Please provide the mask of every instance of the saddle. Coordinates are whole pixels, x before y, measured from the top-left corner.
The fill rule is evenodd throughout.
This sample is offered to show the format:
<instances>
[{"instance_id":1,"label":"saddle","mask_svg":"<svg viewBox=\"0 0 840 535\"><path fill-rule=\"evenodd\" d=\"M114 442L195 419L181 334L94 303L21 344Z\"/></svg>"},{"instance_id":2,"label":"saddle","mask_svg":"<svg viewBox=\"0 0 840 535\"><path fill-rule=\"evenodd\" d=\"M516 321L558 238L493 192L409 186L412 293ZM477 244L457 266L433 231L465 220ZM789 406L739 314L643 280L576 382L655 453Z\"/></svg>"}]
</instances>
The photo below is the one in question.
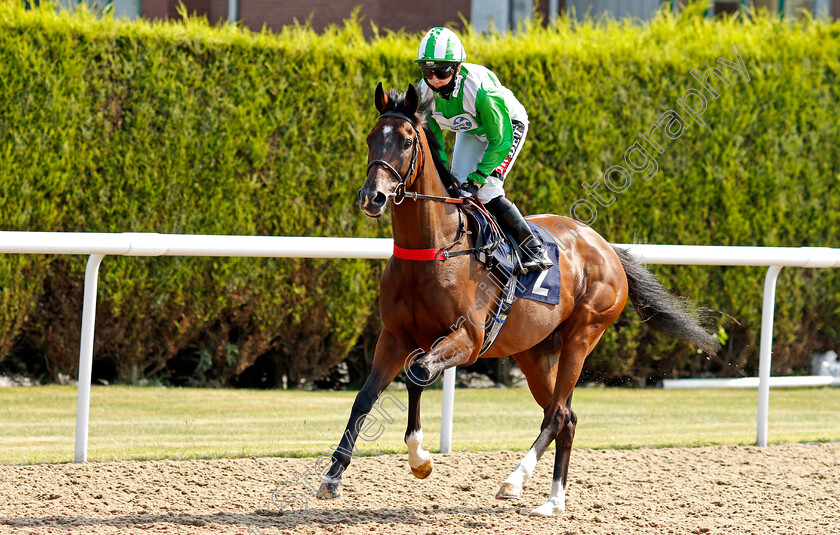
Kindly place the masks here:
<instances>
[{"instance_id":1,"label":"saddle","mask_svg":"<svg viewBox=\"0 0 840 535\"><path fill-rule=\"evenodd\" d=\"M528 222L535 234L549 253L555 264L549 270L522 274L522 252L513 236L505 232L492 215L477 200L471 199L463 204L463 211L466 215L470 229L469 233L473 235L475 242L469 251L474 252L476 259L492 272L489 279L501 290L489 323L485 331L485 339L480 351L481 355L489 349L497 337L508 316L516 298L521 297L557 305L560 298L559 248L544 227ZM486 292L490 288L479 288ZM490 299L491 307L494 299Z\"/></svg>"},{"instance_id":2,"label":"saddle","mask_svg":"<svg viewBox=\"0 0 840 535\"><path fill-rule=\"evenodd\" d=\"M511 235L504 231L496 218L477 201L471 200L472 202L464 204L464 211L468 218L471 233L476 237L474 245L476 259L490 269L499 268L503 269L508 273L517 276L523 274L522 261L521 262L522 252L516 240Z\"/></svg>"}]
</instances>

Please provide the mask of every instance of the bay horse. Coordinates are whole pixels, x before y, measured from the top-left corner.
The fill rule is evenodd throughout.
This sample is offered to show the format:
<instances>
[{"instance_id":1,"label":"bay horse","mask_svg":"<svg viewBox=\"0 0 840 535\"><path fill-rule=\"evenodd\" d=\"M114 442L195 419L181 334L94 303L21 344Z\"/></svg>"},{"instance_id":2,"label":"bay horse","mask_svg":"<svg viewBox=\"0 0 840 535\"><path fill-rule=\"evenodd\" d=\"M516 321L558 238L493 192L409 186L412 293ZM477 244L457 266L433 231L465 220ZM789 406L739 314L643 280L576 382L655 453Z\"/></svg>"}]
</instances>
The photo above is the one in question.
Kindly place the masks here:
<instances>
[{"instance_id":1,"label":"bay horse","mask_svg":"<svg viewBox=\"0 0 840 535\"><path fill-rule=\"evenodd\" d=\"M455 183L437 152L440 148L425 124L430 101L422 104L413 84L402 95L393 90L386 93L379 83L373 100L380 117L367 137L368 167L366 180L359 192L360 209L370 218L380 218L391 203L395 255L390 258L380 282L380 309L383 327L376 346L371 373L355 399L347 426L317 494L322 499L337 498L342 475L350 462L356 440L374 403L401 370L405 368L408 397L408 421L405 436L411 470L420 479L432 473L432 455L421 446L420 401L422 390L446 368L471 364L478 359L491 309L474 305L498 298L500 289L490 271L471 254L455 255L472 247L464 233L460 200L447 194L447 184ZM640 262L623 249L613 247L592 229L564 216L538 214L527 219L549 230L560 248L558 264L561 276L560 302L557 306L527 299L516 299L495 342L481 358L513 356L525 376L531 393L544 412L539 434L529 451L503 483L495 498L517 499L552 440L557 446L549 500L530 514L545 516L564 511L568 467L577 418L571 407L572 394L584 362L610 324L619 316L629 296L641 318L655 329L692 343L712 355L720 348L716 336L703 327L696 311L668 292ZM561 240L564 231L574 238Z\"/></svg>"}]
</instances>

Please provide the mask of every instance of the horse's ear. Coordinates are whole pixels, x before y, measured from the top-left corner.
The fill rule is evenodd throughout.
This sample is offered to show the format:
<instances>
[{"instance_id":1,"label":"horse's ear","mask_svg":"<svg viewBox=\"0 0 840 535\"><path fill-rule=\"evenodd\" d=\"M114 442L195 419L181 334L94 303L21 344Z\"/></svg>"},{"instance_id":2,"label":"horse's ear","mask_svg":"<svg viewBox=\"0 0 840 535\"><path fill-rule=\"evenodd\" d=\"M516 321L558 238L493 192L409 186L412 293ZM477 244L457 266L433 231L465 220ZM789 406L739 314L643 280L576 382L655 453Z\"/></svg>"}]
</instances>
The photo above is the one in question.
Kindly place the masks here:
<instances>
[{"instance_id":1,"label":"horse's ear","mask_svg":"<svg viewBox=\"0 0 840 535\"><path fill-rule=\"evenodd\" d=\"M418 109L419 103L419 96L416 89L414 85L410 83L407 89L405 99L405 103L408 108L409 115L414 115Z\"/></svg>"},{"instance_id":2,"label":"horse's ear","mask_svg":"<svg viewBox=\"0 0 840 535\"><path fill-rule=\"evenodd\" d=\"M388 103L388 96L384 91L381 81L377 86L375 93L375 104L376 108L381 115L385 110Z\"/></svg>"}]
</instances>

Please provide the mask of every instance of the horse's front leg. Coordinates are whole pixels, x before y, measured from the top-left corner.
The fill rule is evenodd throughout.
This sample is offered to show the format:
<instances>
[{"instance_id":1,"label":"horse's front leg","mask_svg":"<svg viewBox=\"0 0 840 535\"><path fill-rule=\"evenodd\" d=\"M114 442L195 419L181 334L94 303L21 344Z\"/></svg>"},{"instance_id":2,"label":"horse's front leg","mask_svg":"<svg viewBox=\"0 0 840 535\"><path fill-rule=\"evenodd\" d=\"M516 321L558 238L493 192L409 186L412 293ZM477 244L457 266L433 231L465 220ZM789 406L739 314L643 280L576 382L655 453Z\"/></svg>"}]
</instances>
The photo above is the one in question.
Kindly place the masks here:
<instances>
[{"instance_id":1,"label":"horse's front leg","mask_svg":"<svg viewBox=\"0 0 840 535\"><path fill-rule=\"evenodd\" d=\"M420 398L425 386L411 379L407 372L406 386L408 391L408 414L405 441L408 448L409 464L413 474L421 480L431 475L433 463L430 452L422 448L423 433L420 422Z\"/></svg>"},{"instance_id":2,"label":"horse's front leg","mask_svg":"<svg viewBox=\"0 0 840 535\"><path fill-rule=\"evenodd\" d=\"M378 340L371 372L363 387L356 396L347 425L337 448L333 453L330 467L323 479L317 495L321 499L334 499L340 496L338 491L343 473L350 463L357 438L362 430L365 418L370 412L378 397L393 380L408 356L409 350L402 348L395 337L389 331L383 330Z\"/></svg>"},{"instance_id":3,"label":"horse's front leg","mask_svg":"<svg viewBox=\"0 0 840 535\"><path fill-rule=\"evenodd\" d=\"M433 383L445 369L474 361L477 353L478 349L464 330L459 330L439 339L427 354L418 348L405 363L406 385L409 395L408 418L405 440L409 455L409 464L412 472L417 478L424 479L432 473L433 463L430 452L422 448L423 434L420 421L420 398L425 387Z\"/></svg>"}]
</instances>

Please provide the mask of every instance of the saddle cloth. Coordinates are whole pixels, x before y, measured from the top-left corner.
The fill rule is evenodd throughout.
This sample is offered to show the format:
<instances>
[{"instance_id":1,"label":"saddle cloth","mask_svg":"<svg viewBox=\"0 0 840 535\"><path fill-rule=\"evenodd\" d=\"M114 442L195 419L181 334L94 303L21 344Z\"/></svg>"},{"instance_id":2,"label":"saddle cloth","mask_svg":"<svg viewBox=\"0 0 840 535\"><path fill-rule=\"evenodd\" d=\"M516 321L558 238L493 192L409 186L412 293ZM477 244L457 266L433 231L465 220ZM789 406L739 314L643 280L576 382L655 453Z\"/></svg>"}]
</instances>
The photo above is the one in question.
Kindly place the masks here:
<instances>
[{"instance_id":1,"label":"saddle cloth","mask_svg":"<svg viewBox=\"0 0 840 535\"><path fill-rule=\"evenodd\" d=\"M479 210L467 210L476 231L476 258L494 271L493 281L501 290L496 309L492 315L485 331L485 337L479 354L483 354L490 348L501 330L516 298L524 298L555 305L559 304L561 281L559 269L559 248L546 229L533 223L528 222L535 235L541 242L554 264L549 270L518 275L519 261L516 257L513 238L506 234L502 240L494 231L485 214Z\"/></svg>"},{"instance_id":2,"label":"saddle cloth","mask_svg":"<svg viewBox=\"0 0 840 535\"><path fill-rule=\"evenodd\" d=\"M507 282L510 277L516 277L514 298L521 297L554 305L559 304L561 280L559 268L559 247L545 228L529 221L528 224L547 252L554 265L548 270L540 272L533 272L523 275L516 275L518 268L514 253L513 238L506 234L503 241L495 249L489 262L486 253L480 250L476 255L477 259L489 267L497 269L500 273L502 282ZM491 244L498 239L494 234L489 222L484 214L477 210L470 210L470 214L478 230L475 247L481 247L487 244Z\"/></svg>"}]
</instances>

